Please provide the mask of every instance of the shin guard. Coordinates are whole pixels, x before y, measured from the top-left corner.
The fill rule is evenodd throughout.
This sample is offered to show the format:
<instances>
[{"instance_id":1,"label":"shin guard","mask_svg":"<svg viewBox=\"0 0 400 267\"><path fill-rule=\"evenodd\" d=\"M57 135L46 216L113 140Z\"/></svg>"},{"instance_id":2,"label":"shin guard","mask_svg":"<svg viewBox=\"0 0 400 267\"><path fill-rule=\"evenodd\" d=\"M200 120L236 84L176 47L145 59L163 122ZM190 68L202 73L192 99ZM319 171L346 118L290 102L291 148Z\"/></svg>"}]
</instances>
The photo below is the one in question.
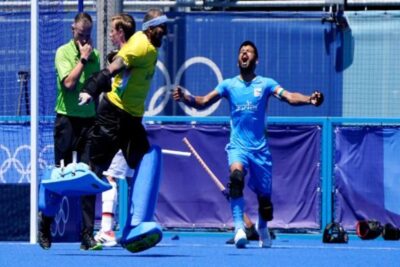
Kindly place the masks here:
<instances>
[{"instance_id":1,"label":"shin guard","mask_svg":"<svg viewBox=\"0 0 400 267\"><path fill-rule=\"evenodd\" d=\"M258 196L259 210L259 215L263 220L267 221L271 221L273 218L273 205L269 197Z\"/></svg>"}]
</instances>

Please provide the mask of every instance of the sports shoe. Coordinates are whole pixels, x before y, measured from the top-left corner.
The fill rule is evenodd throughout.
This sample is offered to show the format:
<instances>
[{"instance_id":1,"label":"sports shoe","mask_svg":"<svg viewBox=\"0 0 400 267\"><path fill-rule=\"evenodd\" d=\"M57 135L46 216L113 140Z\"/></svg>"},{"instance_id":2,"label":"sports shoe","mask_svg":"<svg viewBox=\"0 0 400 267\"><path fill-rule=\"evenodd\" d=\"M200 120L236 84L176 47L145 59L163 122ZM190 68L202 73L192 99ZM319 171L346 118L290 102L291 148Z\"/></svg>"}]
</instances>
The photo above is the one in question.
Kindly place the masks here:
<instances>
[{"instance_id":1,"label":"sports shoe","mask_svg":"<svg viewBox=\"0 0 400 267\"><path fill-rule=\"evenodd\" d=\"M243 229L239 229L236 233L234 239L235 246L238 248L245 248L248 242L245 231Z\"/></svg>"},{"instance_id":2,"label":"sports shoe","mask_svg":"<svg viewBox=\"0 0 400 267\"><path fill-rule=\"evenodd\" d=\"M101 231L101 230L95 235L94 240L106 247L110 247L118 245L117 244L117 243L114 231L110 230L111 231Z\"/></svg>"},{"instance_id":3,"label":"sports shoe","mask_svg":"<svg viewBox=\"0 0 400 267\"><path fill-rule=\"evenodd\" d=\"M259 236L259 247L264 248L270 248L272 246L272 242L268 228L269 227L261 228L263 229L258 229L258 226L257 229Z\"/></svg>"},{"instance_id":4,"label":"sports shoe","mask_svg":"<svg viewBox=\"0 0 400 267\"><path fill-rule=\"evenodd\" d=\"M38 242L41 247L46 250L50 249L52 241L51 232L51 225L53 221L53 217L48 217L44 215L41 213L39 213L39 217L38 234Z\"/></svg>"},{"instance_id":5,"label":"sports shoe","mask_svg":"<svg viewBox=\"0 0 400 267\"><path fill-rule=\"evenodd\" d=\"M247 239L250 241L257 241L259 240L259 236L257 230L256 231L255 226L254 224L250 227L245 227L245 230L244 228L246 235Z\"/></svg>"},{"instance_id":6,"label":"sports shoe","mask_svg":"<svg viewBox=\"0 0 400 267\"><path fill-rule=\"evenodd\" d=\"M245 227L244 232L245 230L246 236L248 241L257 241L259 240L259 236L254 224L253 225L249 227ZM233 237L229 239L224 243L229 244L234 244L234 237ZM272 238L273 238L271 234L271 231L270 234Z\"/></svg>"},{"instance_id":7,"label":"sports shoe","mask_svg":"<svg viewBox=\"0 0 400 267\"><path fill-rule=\"evenodd\" d=\"M102 244L97 242L96 241L93 237L93 236L87 233L83 233L80 247L81 250L102 250Z\"/></svg>"}]
</instances>

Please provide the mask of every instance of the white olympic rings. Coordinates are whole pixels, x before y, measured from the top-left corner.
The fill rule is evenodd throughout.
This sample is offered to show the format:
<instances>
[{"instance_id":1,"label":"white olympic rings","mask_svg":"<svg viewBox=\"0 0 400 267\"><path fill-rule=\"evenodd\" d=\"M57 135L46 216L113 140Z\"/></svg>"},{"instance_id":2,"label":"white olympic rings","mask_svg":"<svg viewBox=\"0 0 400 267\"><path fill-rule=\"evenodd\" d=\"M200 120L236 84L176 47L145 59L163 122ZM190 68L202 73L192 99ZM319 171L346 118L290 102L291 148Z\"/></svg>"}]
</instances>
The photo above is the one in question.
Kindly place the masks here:
<instances>
[{"instance_id":1,"label":"white olympic rings","mask_svg":"<svg viewBox=\"0 0 400 267\"><path fill-rule=\"evenodd\" d=\"M173 84L171 84L171 79L167 69L163 63L159 61L157 61L156 67L158 67L163 75L165 79L166 84L157 89L153 94L151 98L146 112L145 113L146 116L154 116L160 113L165 107L170 99L171 90L179 84L183 74L191 65L196 64L204 64L209 67L215 74L219 84L223 79L222 74L217 65L211 60L207 58L203 57L194 57L185 61L183 65L178 70ZM218 101L208 108L204 110L198 111L192 108L187 107L183 103L179 102L179 105L187 115L194 116L207 116L211 114L219 107L220 101ZM162 97L162 99L158 105L156 106L157 100ZM189 92L189 90L185 88L186 91Z\"/></svg>"},{"instance_id":2,"label":"white olympic rings","mask_svg":"<svg viewBox=\"0 0 400 267\"><path fill-rule=\"evenodd\" d=\"M54 219L55 225L54 223L55 226L51 231L52 236L56 236L57 234L62 237L63 236L65 232L66 224L67 224L69 219L70 207L68 197L64 196L61 201L60 208L56 215Z\"/></svg>"},{"instance_id":3,"label":"white olympic rings","mask_svg":"<svg viewBox=\"0 0 400 267\"><path fill-rule=\"evenodd\" d=\"M7 157L2 163L0 166L0 181L6 183L5 178L5 173L13 167L17 172L20 176L18 180L18 183L22 183L25 179L27 181L25 182L30 182L30 163L29 159L25 160L27 161L26 167L22 161L18 159L18 156L22 154L24 150L28 150L28 155L29 157L30 146L28 145L24 145L18 146L15 150L14 154L11 154L10 149L7 147L1 144L0 149L4 151L7 156Z\"/></svg>"},{"instance_id":4,"label":"white olympic rings","mask_svg":"<svg viewBox=\"0 0 400 267\"><path fill-rule=\"evenodd\" d=\"M0 151L4 151L5 155L5 158L0 165L0 183L14 182L16 181L6 181L6 173L10 172L13 177L15 176L14 171L19 175L17 183L30 183L31 179L31 172L30 151L30 145L26 144L21 145L15 148L15 153L11 153L12 149L0 143ZM41 169L46 169L48 166L48 162L44 159L45 153L49 152L53 154L53 145L46 145L40 152L38 162Z\"/></svg>"},{"instance_id":5,"label":"white olympic rings","mask_svg":"<svg viewBox=\"0 0 400 267\"><path fill-rule=\"evenodd\" d=\"M171 80L167 69L164 64L160 61L157 61L156 67L158 67L162 73L165 79L166 85L163 86L156 90L151 98L145 115L149 116L153 116L158 114L164 109L168 102L170 94L171 86ZM163 94L164 96L160 104L161 105L156 106L157 101Z\"/></svg>"}]
</instances>

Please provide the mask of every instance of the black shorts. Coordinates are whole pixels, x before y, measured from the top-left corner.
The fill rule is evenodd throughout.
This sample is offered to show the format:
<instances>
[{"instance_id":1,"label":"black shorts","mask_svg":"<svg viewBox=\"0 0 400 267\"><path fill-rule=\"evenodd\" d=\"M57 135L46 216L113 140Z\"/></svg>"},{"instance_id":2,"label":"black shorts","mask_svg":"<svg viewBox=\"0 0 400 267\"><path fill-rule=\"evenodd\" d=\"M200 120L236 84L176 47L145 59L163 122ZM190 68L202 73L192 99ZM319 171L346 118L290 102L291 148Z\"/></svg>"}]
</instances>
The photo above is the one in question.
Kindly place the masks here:
<instances>
[{"instance_id":1,"label":"black shorts","mask_svg":"<svg viewBox=\"0 0 400 267\"><path fill-rule=\"evenodd\" d=\"M88 139L93 126L94 126L95 117L91 118L86 118L74 117L58 114L57 113L54 128L54 147L55 165L59 167L61 159L63 159L65 164L66 165L72 162L72 155L73 151L76 151L78 156L78 162L83 162L89 164L89 148Z\"/></svg>"},{"instance_id":2,"label":"black shorts","mask_svg":"<svg viewBox=\"0 0 400 267\"><path fill-rule=\"evenodd\" d=\"M103 171L108 168L114 156L120 148L130 168L135 168L142 158L145 153L149 150L149 143L147 138L147 134L142 123L142 117L134 117L125 111L112 104L105 96L99 103L95 125L91 134L90 141L90 158L92 165L94 165L96 173L100 172L99 168Z\"/></svg>"}]
</instances>

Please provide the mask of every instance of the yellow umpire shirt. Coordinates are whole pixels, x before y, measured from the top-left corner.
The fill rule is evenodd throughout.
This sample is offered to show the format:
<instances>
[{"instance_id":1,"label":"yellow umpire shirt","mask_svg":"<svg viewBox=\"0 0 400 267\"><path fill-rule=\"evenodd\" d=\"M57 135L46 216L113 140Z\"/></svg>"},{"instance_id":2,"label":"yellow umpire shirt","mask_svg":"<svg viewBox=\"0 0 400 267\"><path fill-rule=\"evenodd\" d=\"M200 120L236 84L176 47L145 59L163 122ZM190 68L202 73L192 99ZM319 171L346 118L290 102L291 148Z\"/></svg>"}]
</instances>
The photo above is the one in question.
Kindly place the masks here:
<instances>
[{"instance_id":1,"label":"yellow umpire shirt","mask_svg":"<svg viewBox=\"0 0 400 267\"><path fill-rule=\"evenodd\" d=\"M158 53L157 55L157 50L150 42L145 34L141 30L133 35L117 54L119 56L123 59L127 67L126 69L115 76L112 86L112 90L107 94L108 98L113 104L127 112L133 116L138 117L143 116L145 107L145 100L149 91L152 78L154 74Z\"/></svg>"}]
</instances>

